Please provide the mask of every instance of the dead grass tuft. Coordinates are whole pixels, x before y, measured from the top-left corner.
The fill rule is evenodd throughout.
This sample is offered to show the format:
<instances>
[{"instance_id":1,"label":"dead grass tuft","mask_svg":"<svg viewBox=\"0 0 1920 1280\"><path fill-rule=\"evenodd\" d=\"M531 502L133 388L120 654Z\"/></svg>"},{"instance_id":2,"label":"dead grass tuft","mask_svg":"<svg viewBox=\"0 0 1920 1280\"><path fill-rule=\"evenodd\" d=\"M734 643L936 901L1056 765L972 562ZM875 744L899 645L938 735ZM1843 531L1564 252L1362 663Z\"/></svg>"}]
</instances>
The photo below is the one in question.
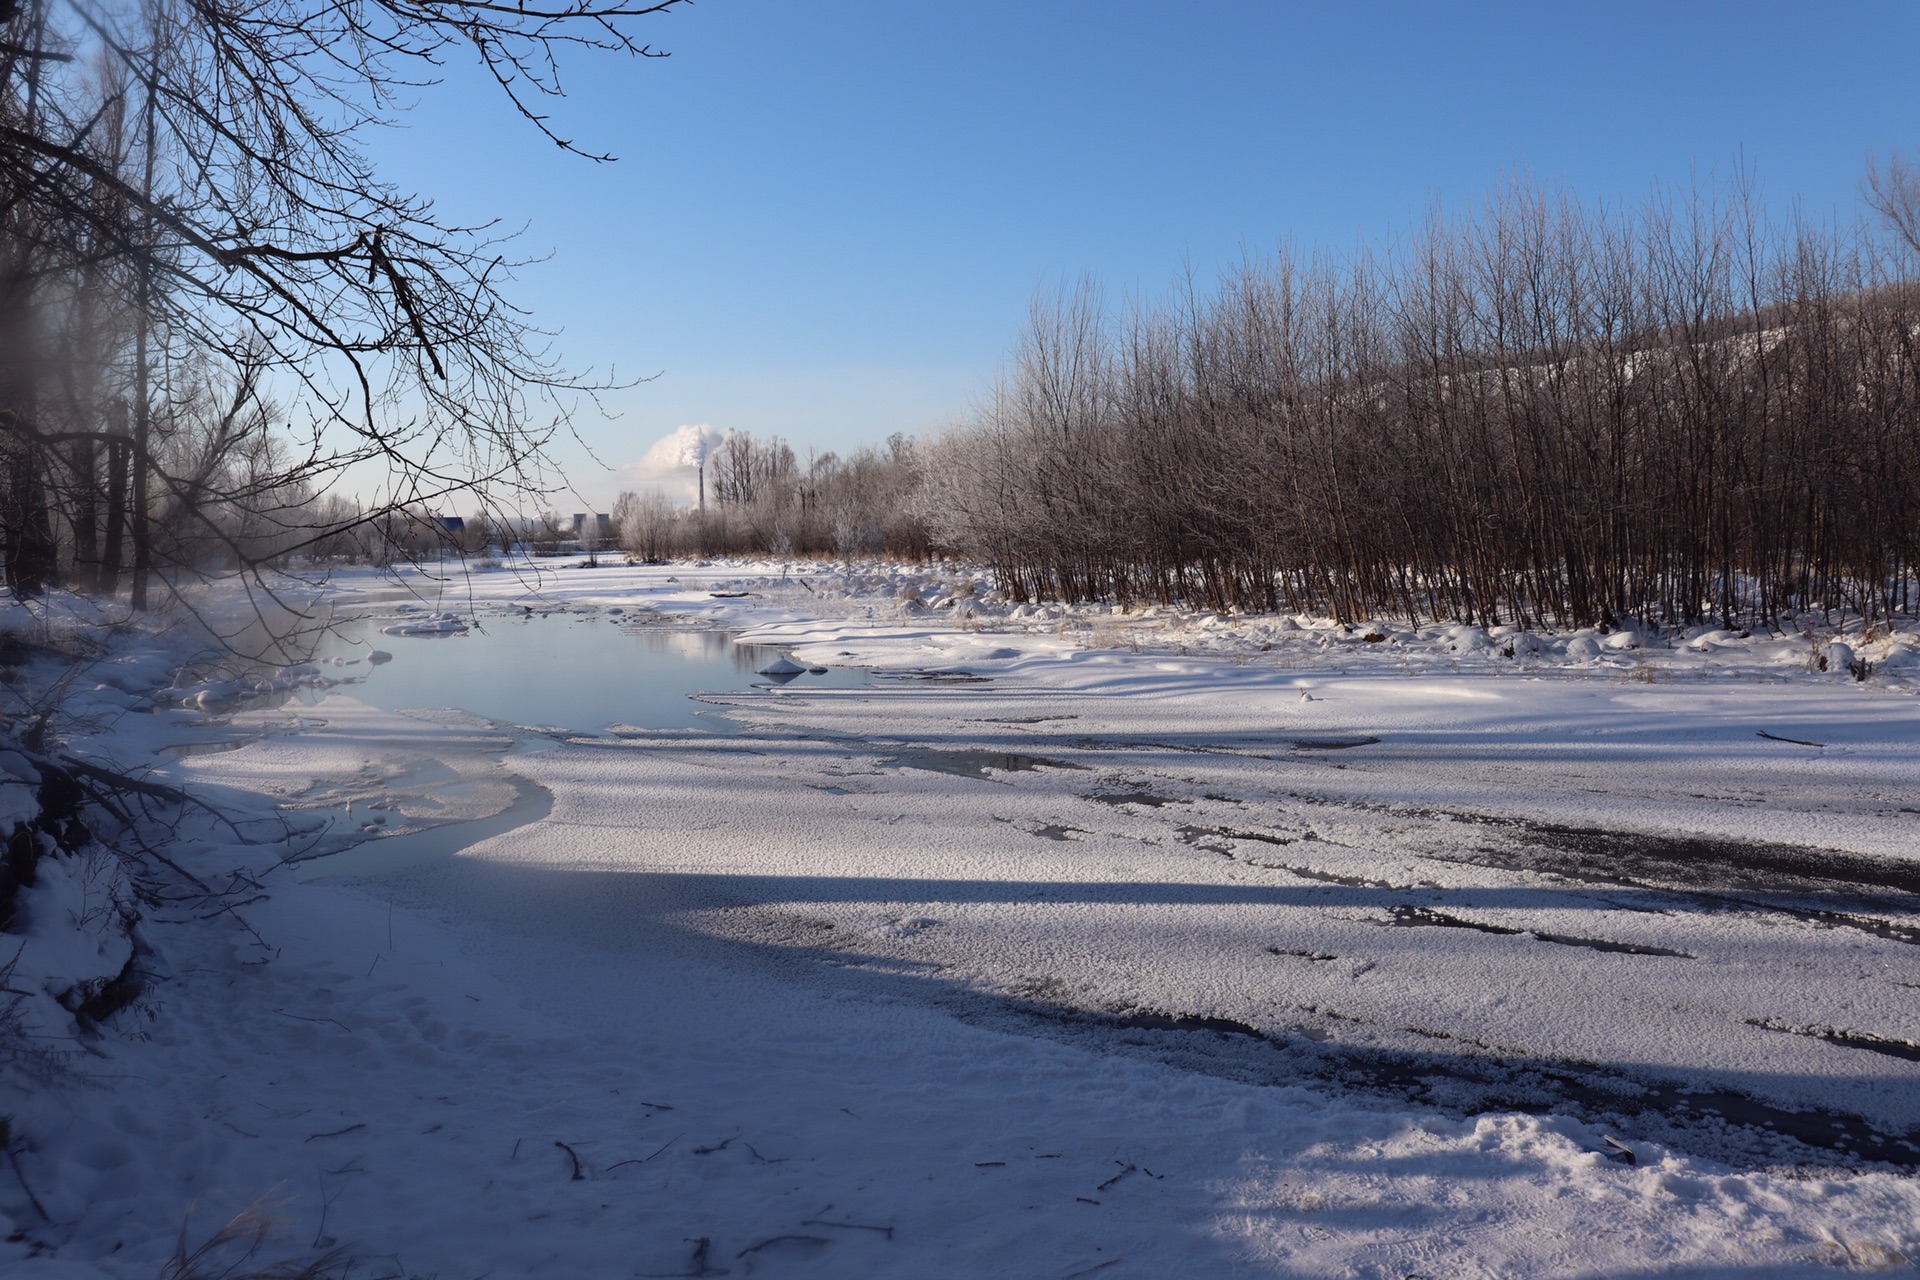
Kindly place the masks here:
<instances>
[{"instance_id":1,"label":"dead grass tuft","mask_svg":"<svg viewBox=\"0 0 1920 1280\"><path fill-rule=\"evenodd\" d=\"M334 1249L310 1258L262 1262L260 1255L279 1224L258 1201L236 1215L199 1245L192 1244L191 1216L183 1225L175 1254L160 1271L158 1280L345 1280L351 1264L342 1250Z\"/></svg>"}]
</instances>

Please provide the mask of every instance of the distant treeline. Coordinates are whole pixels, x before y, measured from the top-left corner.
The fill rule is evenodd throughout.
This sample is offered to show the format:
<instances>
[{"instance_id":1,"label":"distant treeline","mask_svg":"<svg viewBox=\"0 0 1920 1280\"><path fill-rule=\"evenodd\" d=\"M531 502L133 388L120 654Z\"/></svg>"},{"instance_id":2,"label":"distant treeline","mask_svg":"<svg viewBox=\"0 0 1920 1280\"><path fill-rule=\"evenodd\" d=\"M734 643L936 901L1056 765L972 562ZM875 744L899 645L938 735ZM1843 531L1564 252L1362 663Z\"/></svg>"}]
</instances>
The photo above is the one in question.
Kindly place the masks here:
<instances>
[{"instance_id":1,"label":"distant treeline","mask_svg":"<svg viewBox=\"0 0 1920 1280\"><path fill-rule=\"evenodd\" d=\"M1594 211L1569 198L1512 187L1472 219L1435 218L1404 250L1341 261L1281 255L1248 263L1209 294L1190 288L1168 303L1111 309L1091 283L1036 303L1009 373L970 423L924 451L922 504L937 542L990 563L1014 595L1320 612L1351 620L1377 614L1568 627L1618 621L1764 623L1805 608L1851 608L1871 618L1913 611L1920 525L1920 247L1858 229L1770 224L1741 192L1656 200L1634 213ZM1920 190L1899 165L1881 195Z\"/></svg>"},{"instance_id":2,"label":"distant treeline","mask_svg":"<svg viewBox=\"0 0 1920 1280\"><path fill-rule=\"evenodd\" d=\"M845 457L832 452L813 455L803 464L782 439L760 440L745 432L730 432L707 459L704 468L705 504L691 508L678 506L659 493L622 493L612 514L627 552L647 560L686 554L746 554L864 556L923 559L929 550L926 527L913 499L919 478L915 440L896 432L883 449L863 448Z\"/></svg>"}]
</instances>

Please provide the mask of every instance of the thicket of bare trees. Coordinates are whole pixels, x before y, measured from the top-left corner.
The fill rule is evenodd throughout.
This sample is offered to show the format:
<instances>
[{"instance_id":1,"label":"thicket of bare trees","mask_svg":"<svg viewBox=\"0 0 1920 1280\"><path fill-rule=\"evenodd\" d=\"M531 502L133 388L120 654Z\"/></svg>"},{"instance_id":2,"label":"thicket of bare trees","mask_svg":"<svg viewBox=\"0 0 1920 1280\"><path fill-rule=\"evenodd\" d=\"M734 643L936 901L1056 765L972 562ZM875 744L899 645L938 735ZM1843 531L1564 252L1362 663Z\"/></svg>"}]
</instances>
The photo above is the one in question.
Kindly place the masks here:
<instances>
[{"instance_id":1,"label":"thicket of bare trees","mask_svg":"<svg viewBox=\"0 0 1920 1280\"><path fill-rule=\"evenodd\" d=\"M896 432L883 449L863 448L846 457L830 452L811 456L803 466L790 446L778 438L763 441L743 432L731 432L706 459L707 508L679 510L660 495L623 494L613 512L628 552L644 559L661 559L674 554L769 554L924 558L928 549L926 528L915 501L919 483L917 450L914 440Z\"/></svg>"},{"instance_id":2,"label":"thicket of bare trees","mask_svg":"<svg viewBox=\"0 0 1920 1280\"><path fill-rule=\"evenodd\" d=\"M556 0L552 3L263 0L241 6L183 0L0 0L0 553L9 589L25 596L62 581L108 596L128 585L135 608L201 567L251 568L296 551L336 545L425 509L521 505L545 486L539 451L592 382L571 376L549 356L542 333L502 295L513 268L509 245L487 228L458 226L372 171L359 145L367 129L390 121L397 100L456 61L477 64L531 124L563 146L541 104L559 93L555 60L570 47L646 55L630 29L682 0Z\"/></svg>"},{"instance_id":3,"label":"thicket of bare trees","mask_svg":"<svg viewBox=\"0 0 1920 1280\"><path fill-rule=\"evenodd\" d=\"M1192 288L1169 304L1114 312L1090 283L1037 303L1010 372L972 422L929 450L926 501L940 542L990 563L1014 595L1189 602L1201 606L1573 626L1615 621L1769 623L1798 608L1852 607L1870 619L1914 611L1920 522L1920 258L1863 230L1769 224L1741 192L1656 200L1634 213L1594 212L1571 199L1513 187L1470 220L1434 219L1403 252L1339 262L1282 255L1245 265L1208 297ZM1912 171L1897 165L1871 184L1883 205L1920 213Z\"/></svg>"}]
</instances>

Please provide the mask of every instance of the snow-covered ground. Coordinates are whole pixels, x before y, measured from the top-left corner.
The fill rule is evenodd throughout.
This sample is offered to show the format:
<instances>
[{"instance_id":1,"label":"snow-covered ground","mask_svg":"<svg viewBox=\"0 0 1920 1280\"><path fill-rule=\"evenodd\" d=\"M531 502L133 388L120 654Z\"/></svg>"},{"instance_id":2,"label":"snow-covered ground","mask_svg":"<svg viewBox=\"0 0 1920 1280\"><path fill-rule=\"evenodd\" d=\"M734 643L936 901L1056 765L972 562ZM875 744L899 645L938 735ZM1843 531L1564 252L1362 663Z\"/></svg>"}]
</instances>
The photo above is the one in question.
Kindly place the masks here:
<instances>
[{"instance_id":1,"label":"snow-covered ground","mask_svg":"<svg viewBox=\"0 0 1920 1280\"><path fill-rule=\"evenodd\" d=\"M365 666L318 664L269 681L174 668L180 644L130 637L68 684L71 751L204 796L225 818L189 812L166 852L226 898L178 888L144 919L146 995L77 1041L48 989L125 962L104 924L126 896L105 872L64 865L29 892L13 988L33 1036L80 1053L5 1076L0 1272L148 1278L252 1205L260 1264L329 1255L361 1276L1266 1276L1759 1275L1908 1269L1920 1244L1920 634L1838 634L1821 618L1788 635L1491 632L1007 605L958 567L684 565L459 576L341 576L315 602L379 615L388 681L532 609L634 628L723 627L808 665L872 667L872 689L790 685L713 695L741 732L530 733L447 708L382 711L330 682ZM631 671L592 669L615 727ZM370 837L338 862L280 863Z\"/></svg>"}]
</instances>

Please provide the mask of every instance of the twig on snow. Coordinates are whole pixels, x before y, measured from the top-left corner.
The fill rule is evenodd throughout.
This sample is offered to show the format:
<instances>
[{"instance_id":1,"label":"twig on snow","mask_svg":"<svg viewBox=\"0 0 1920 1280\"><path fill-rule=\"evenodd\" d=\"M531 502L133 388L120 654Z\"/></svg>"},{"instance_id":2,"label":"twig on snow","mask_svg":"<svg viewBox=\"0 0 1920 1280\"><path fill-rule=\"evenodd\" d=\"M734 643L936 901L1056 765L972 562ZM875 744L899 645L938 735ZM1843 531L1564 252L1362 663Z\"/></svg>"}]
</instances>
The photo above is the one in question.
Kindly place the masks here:
<instances>
[{"instance_id":1,"label":"twig on snow","mask_svg":"<svg viewBox=\"0 0 1920 1280\"><path fill-rule=\"evenodd\" d=\"M323 1174L317 1174L323 1201L321 1214L311 1248L325 1248L331 1244L333 1240L325 1235L325 1227L332 1203L345 1191L344 1184L336 1189L331 1196L327 1195Z\"/></svg>"},{"instance_id":2,"label":"twig on snow","mask_svg":"<svg viewBox=\"0 0 1920 1280\"><path fill-rule=\"evenodd\" d=\"M798 1234L784 1234L763 1240L747 1247L736 1254L736 1258L743 1258L774 1245L786 1242L794 1242L804 1244L831 1245L831 1241L822 1237Z\"/></svg>"},{"instance_id":3,"label":"twig on snow","mask_svg":"<svg viewBox=\"0 0 1920 1280\"><path fill-rule=\"evenodd\" d=\"M563 1150L569 1156L572 1166L571 1181L585 1180L580 1159L572 1147L556 1139L552 1145Z\"/></svg>"},{"instance_id":4,"label":"twig on snow","mask_svg":"<svg viewBox=\"0 0 1920 1280\"><path fill-rule=\"evenodd\" d=\"M1790 738L1773 734L1764 730L1759 730L1756 735L1760 738L1778 742L1817 748L1824 748L1825 743Z\"/></svg>"},{"instance_id":5,"label":"twig on snow","mask_svg":"<svg viewBox=\"0 0 1920 1280\"><path fill-rule=\"evenodd\" d=\"M20 1186L35 1210L46 1223L54 1222L31 1188L26 1179L14 1149L9 1145L6 1150L7 1157Z\"/></svg>"},{"instance_id":6,"label":"twig on snow","mask_svg":"<svg viewBox=\"0 0 1920 1280\"><path fill-rule=\"evenodd\" d=\"M331 1024L344 1031L351 1033L351 1029L332 1017L316 1017L294 1014L282 1009L274 1009L275 1013L288 1018L313 1023L320 1023Z\"/></svg>"},{"instance_id":7,"label":"twig on snow","mask_svg":"<svg viewBox=\"0 0 1920 1280\"><path fill-rule=\"evenodd\" d=\"M883 1234L889 1240L893 1239L894 1230L892 1226L831 1221L816 1219L802 1220L801 1225L810 1225L822 1227L869 1231Z\"/></svg>"},{"instance_id":8,"label":"twig on snow","mask_svg":"<svg viewBox=\"0 0 1920 1280\"><path fill-rule=\"evenodd\" d=\"M645 1164L664 1152L682 1138L685 1134L680 1134L668 1140L647 1157L622 1161L606 1167L606 1172L611 1172L616 1169L633 1164Z\"/></svg>"}]
</instances>

